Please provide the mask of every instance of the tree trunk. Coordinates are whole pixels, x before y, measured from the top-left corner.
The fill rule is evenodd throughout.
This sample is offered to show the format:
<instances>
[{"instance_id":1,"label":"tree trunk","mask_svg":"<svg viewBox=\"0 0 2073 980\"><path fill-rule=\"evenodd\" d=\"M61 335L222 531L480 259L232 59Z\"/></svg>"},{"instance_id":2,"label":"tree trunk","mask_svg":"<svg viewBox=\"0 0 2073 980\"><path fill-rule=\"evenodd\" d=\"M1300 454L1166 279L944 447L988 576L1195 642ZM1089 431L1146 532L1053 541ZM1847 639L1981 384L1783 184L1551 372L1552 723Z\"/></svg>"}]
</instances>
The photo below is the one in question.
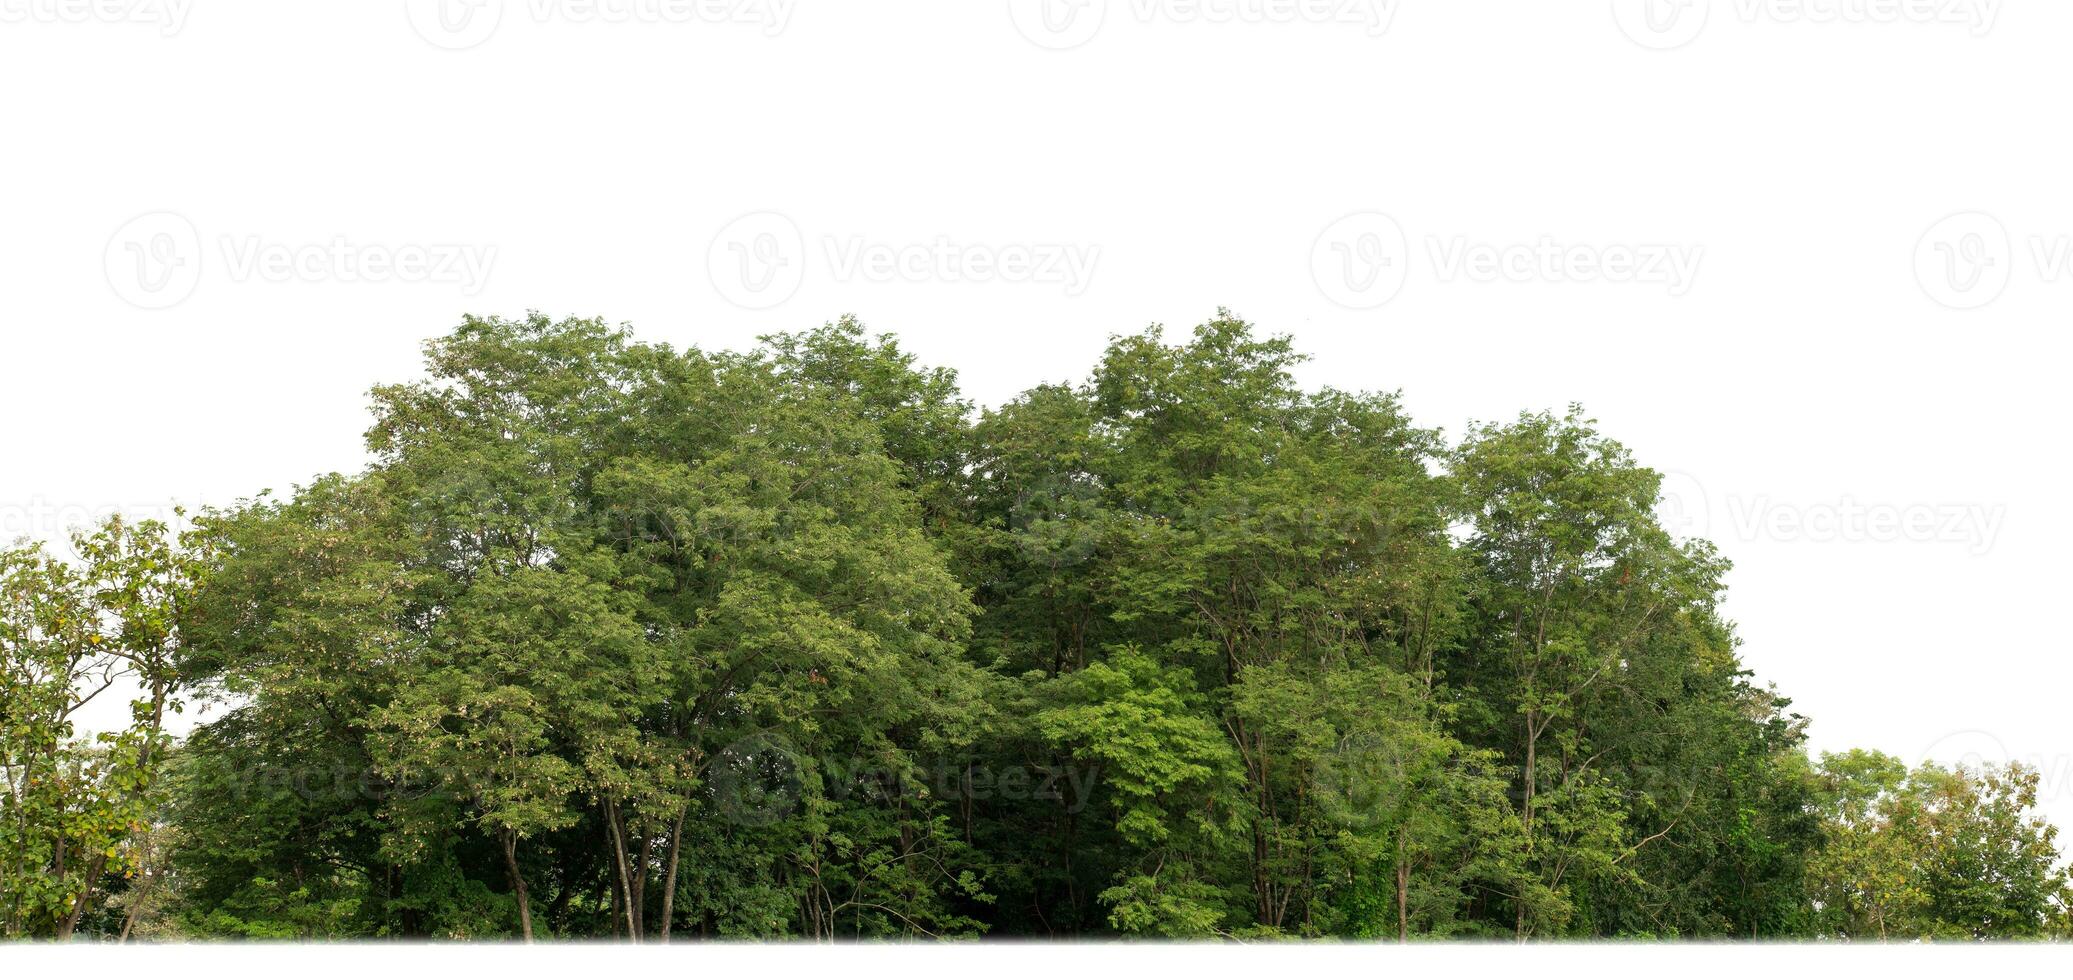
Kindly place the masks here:
<instances>
[{"instance_id":1,"label":"tree trunk","mask_svg":"<svg viewBox=\"0 0 2073 980\"><path fill-rule=\"evenodd\" d=\"M517 905L523 941L529 944L534 940L528 893L524 877L516 857L517 835L508 831L503 834L503 841L507 870Z\"/></svg>"},{"instance_id":2,"label":"tree trunk","mask_svg":"<svg viewBox=\"0 0 2073 980\"><path fill-rule=\"evenodd\" d=\"M1408 941L1408 927L1407 904L1409 871L1406 854L1406 829L1400 826L1397 833L1396 850L1396 866L1395 883L1399 938L1400 943Z\"/></svg>"},{"instance_id":3,"label":"tree trunk","mask_svg":"<svg viewBox=\"0 0 2073 980\"><path fill-rule=\"evenodd\" d=\"M106 850L97 850L90 861L80 894L66 917L58 924L56 938L60 941L69 940L89 903L106 865ZM150 740L163 731L163 716L167 693L163 681L154 681L152 685L152 714L146 740L139 752L136 768L141 773L148 773L152 758L152 744ZM141 789L132 792L142 793Z\"/></svg>"},{"instance_id":4,"label":"tree trunk","mask_svg":"<svg viewBox=\"0 0 2073 980\"><path fill-rule=\"evenodd\" d=\"M618 886L622 899L623 916L629 940L634 943L640 941L639 916L633 905L629 871L623 829L616 804L608 800L605 804L606 816Z\"/></svg>"},{"instance_id":5,"label":"tree trunk","mask_svg":"<svg viewBox=\"0 0 2073 980\"><path fill-rule=\"evenodd\" d=\"M1522 826L1527 854L1531 854L1534 842L1533 830L1535 794L1537 783L1537 712L1528 710L1525 723L1524 763L1522 769L1523 790L1522 811ZM1523 942L1527 935L1527 910L1523 895L1517 900L1516 937Z\"/></svg>"},{"instance_id":6,"label":"tree trunk","mask_svg":"<svg viewBox=\"0 0 2073 980\"><path fill-rule=\"evenodd\" d=\"M82 890L75 900L69 913L58 925L55 938L60 942L70 940L93 894L95 887L105 867L106 857L105 852L96 852L88 864Z\"/></svg>"},{"instance_id":7,"label":"tree trunk","mask_svg":"<svg viewBox=\"0 0 2073 980\"><path fill-rule=\"evenodd\" d=\"M680 812L671 831L662 901L659 939L666 945L670 940L674 900L679 863L681 836L689 807L687 804Z\"/></svg>"},{"instance_id":8,"label":"tree trunk","mask_svg":"<svg viewBox=\"0 0 2073 980\"><path fill-rule=\"evenodd\" d=\"M144 902L156 889L159 875L154 871L152 854L148 837L140 848L140 872L130 893L127 912L117 939L118 944L125 944L132 932L142 910Z\"/></svg>"},{"instance_id":9,"label":"tree trunk","mask_svg":"<svg viewBox=\"0 0 2073 980\"><path fill-rule=\"evenodd\" d=\"M641 843L638 859L630 865L632 892L632 906L639 925L639 936L644 939L647 934L647 916L646 895L647 873L651 863L654 839L645 836Z\"/></svg>"},{"instance_id":10,"label":"tree trunk","mask_svg":"<svg viewBox=\"0 0 2073 980\"><path fill-rule=\"evenodd\" d=\"M615 862L608 860L603 863L601 882L604 897L601 910L607 913L607 920L611 925L613 938L624 938L625 917L622 911L623 903L619 887L619 880L615 870Z\"/></svg>"}]
</instances>

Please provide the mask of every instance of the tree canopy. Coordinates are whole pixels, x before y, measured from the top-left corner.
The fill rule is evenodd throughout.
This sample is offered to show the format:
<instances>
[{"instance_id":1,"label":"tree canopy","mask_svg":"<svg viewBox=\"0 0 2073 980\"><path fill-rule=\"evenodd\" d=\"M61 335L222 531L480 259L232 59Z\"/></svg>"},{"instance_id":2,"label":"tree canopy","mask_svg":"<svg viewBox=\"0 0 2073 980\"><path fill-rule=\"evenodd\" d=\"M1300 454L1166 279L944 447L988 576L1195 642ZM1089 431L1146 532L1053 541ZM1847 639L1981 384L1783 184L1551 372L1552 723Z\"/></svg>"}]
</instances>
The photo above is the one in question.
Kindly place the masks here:
<instances>
[{"instance_id":1,"label":"tree canopy","mask_svg":"<svg viewBox=\"0 0 2073 980\"><path fill-rule=\"evenodd\" d=\"M0 553L0 930L15 937L524 938L1348 937L1977 939L2065 937L2073 892L2029 769L1914 768L1872 751L1809 758L1789 699L1751 677L1721 606L1728 563L1707 541L1676 539L1657 520L1662 481L1577 407L1475 425L1454 436L1417 426L1397 395L1301 388L1294 345L1222 312L1181 338L1153 329L1112 339L1087 377L979 409L955 379L849 318L740 352L677 350L595 320L473 318L427 346L424 379L374 389L369 466L196 515L188 531L121 519L77 535L70 560L28 543ZM139 690L128 727L84 737L74 715L105 690ZM196 700L221 709L182 739L169 738L169 714Z\"/></svg>"}]
</instances>

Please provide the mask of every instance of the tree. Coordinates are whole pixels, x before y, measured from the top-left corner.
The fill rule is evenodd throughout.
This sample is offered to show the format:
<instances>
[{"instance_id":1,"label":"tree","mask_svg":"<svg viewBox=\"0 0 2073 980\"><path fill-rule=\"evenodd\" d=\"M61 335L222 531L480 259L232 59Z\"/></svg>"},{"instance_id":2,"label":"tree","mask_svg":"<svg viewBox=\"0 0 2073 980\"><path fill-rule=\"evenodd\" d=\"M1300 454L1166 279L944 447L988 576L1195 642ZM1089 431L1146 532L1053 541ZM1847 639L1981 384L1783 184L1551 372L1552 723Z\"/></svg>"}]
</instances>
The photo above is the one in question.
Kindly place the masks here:
<instances>
[{"instance_id":1,"label":"tree","mask_svg":"<svg viewBox=\"0 0 2073 980\"><path fill-rule=\"evenodd\" d=\"M1824 933L1849 938L1947 938L1980 939L2037 938L2055 934L2063 921L2069 878L2055 847L2057 829L2029 811L2036 805L2039 773L2019 765L1977 769L1946 769L1927 763L1911 771L1891 755L1855 750L1822 757L1819 770L1823 847L1809 866L1809 890L1818 908Z\"/></svg>"},{"instance_id":2,"label":"tree","mask_svg":"<svg viewBox=\"0 0 2073 980\"><path fill-rule=\"evenodd\" d=\"M1048 682L1047 705L1032 718L1045 739L1070 751L1078 761L1102 767L1118 836L1133 851L1118 879L1100 895L1117 930L1180 937L1223 933L1231 916L1229 897L1218 884L1218 863L1236 822L1234 809L1227 804L1236 761L1222 734L1201 714L1201 702L1187 671L1163 668L1140 651L1125 646L1083 670Z\"/></svg>"},{"instance_id":3,"label":"tree","mask_svg":"<svg viewBox=\"0 0 2073 980\"><path fill-rule=\"evenodd\" d=\"M850 318L735 353L672 349L593 319L471 318L427 346L423 377L374 389L369 466L202 514L179 546L157 526L117 523L78 538L71 563L29 546L0 552L0 920L10 935L337 937L902 938L982 936L2005 938L2067 935L2073 890L2028 770L1909 770L1874 752L1806 759L1804 718L1742 665L1735 628L1721 613L1727 562L1708 542L1672 538L1656 520L1661 481L1577 409L1473 426L1453 440L1415 424L1397 394L1305 389L1295 345L1222 311L1181 337L1157 328L1112 338L1089 374L976 411L955 378ZM87 740L72 726L80 705L124 682L140 690L129 727ZM164 712L197 697L221 710L176 746L164 737Z\"/></svg>"},{"instance_id":4,"label":"tree","mask_svg":"<svg viewBox=\"0 0 2073 980\"><path fill-rule=\"evenodd\" d=\"M323 841L329 887L359 911L322 928L407 934L474 934L496 918L492 882L508 892L505 919L527 934L540 891L551 931L666 937L681 917L680 883L710 875L684 865L686 837L710 838L729 807L709 779L744 739L780 739L817 768L882 767L894 784L914 785L929 754L968 745L977 732L979 675L960 655L971 607L922 527L918 503L857 388L838 381L834 354L713 355L638 344L598 322L472 320L428 349L427 379L378 389L368 473L320 480L285 504L256 504L211 520L228 542L199 617L217 647L203 672L211 684L253 700L195 735L203 768L272 767L314 732L336 764L370 774L379 791L348 799L275 798L280 838ZM861 794L839 788L800 801L773 826L735 836L728 851L796 900L793 928L906 931L970 930L947 896L976 901L984 892L945 847L938 802L904 792ZM296 848L227 857L241 780L201 782L190 854L208 853L209 884L187 894L216 903L287 878L309 888L308 852ZM854 893L830 908L821 898L840 878ZM347 679L327 686L311 670L327 666ZM450 832L463 819L479 833Z\"/></svg>"},{"instance_id":5,"label":"tree","mask_svg":"<svg viewBox=\"0 0 2073 980\"><path fill-rule=\"evenodd\" d=\"M1481 931L1462 917L1471 894L1480 889L1514 890L1524 885L1523 836L1505 795L1507 784L1494 753L1472 749L1447 734L1443 716L1414 678L1383 666L1332 669L1285 663L1247 668L1234 695L1236 710L1255 734L1257 750L1273 754L1276 767L1293 786L1287 791L1299 811L1288 815L1291 832L1306 835L1301 880L1312 890L1306 932L1409 940L1414 929L1424 936Z\"/></svg>"},{"instance_id":6,"label":"tree","mask_svg":"<svg viewBox=\"0 0 2073 980\"><path fill-rule=\"evenodd\" d=\"M472 810L472 819L501 844L522 937L531 942L534 932L527 884L517 849L529 838L574 824L572 801L583 772L567 758L614 753L616 740L639 738L624 721L638 706L635 693L661 678L636 622L622 609L613 589L573 568L519 567L480 575L434 629L421 678L372 715L378 767L396 782L434 779L458 792Z\"/></svg>"},{"instance_id":7,"label":"tree","mask_svg":"<svg viewBox=\"0 0 2073 980\"><path fill-rule=\"evenodd\" d=\"M1467 545L1480 567L1473 600L1479 634L1467 654L1464 674L1497 700L1486 739L1518 764L1519 814L1541 887L1522 892L1514 903L1518 936L1561 927L1578 915L1572 885L1623 890L1635 883L1631 851L1662 840L1680 825L1705 788L1688 778L1637 784L1633 775L1674 772L1658 766L1622 775L1604 770L1608 758L1647 764L1632 748L1660 739L1637 728L1635 714L1664 704L1691 696L1685 680L1696 675L1732 673L1731 644L1714 614L1725 566L1704 543L1677 544L1654 521L1661 480L1574 408L1564 416L1526 413L1512 424L1474 426L1450 461L1474 532ZM1710 698L1748 701L1715 681Z\"/></svg>"},{"instance_id":8,"label":"tree","mask_svg":"<svg viewBox=\"0 0 2073 980\"><path fill-rule=\"evenodd\" d=\"M0 919L7 935L48 935L67 940L108 886L104 874L134 875L138 859L130 837L143 831L157 805L168 742L164 729L168 711L177 711L181 677L179 617L188 595L193 559L161 521L128 522L118 517L70 538L77 564L53 558L35 544L0 552L0 778ZM95 734L89 743L76 739L78 713L103 694L134 690L127 727Z\"/></svg>"}]
</instances>

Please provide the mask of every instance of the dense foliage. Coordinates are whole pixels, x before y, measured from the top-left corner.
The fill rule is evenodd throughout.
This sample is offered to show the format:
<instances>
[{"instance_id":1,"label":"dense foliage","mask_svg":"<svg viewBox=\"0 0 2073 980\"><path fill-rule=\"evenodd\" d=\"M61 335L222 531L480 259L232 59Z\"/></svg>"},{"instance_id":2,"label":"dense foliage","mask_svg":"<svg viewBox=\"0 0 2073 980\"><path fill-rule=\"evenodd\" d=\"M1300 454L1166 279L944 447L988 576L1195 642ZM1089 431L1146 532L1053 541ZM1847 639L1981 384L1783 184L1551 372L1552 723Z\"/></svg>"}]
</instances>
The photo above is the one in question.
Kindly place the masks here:
<instances>
[{"instance_id":1,"label":"dense foliage","mask_svg":"<svg viewBox=\"0 0 2073 980\"><path fill-rule=\"evenodd\" d=\"M115 523L79 537L73 562L28 545L0 554L0 927L10 936L387 937L1715 937L2033 937L2065 934L2069 888L2029 770L1914 770L1876 752L1807 759L1801 717L1744 671L1719 606L1726 563L1706 542L1673 539L1655 520L1661 481L1576 410L1472 427L1453 442L1413 424L1395 396L1298 388L1291 345L1222 314L1176 344L1156 330L1114 339L1084 384L1042 386L984 412L963 400L954 380L847 320L742 354L671 350L592 321L473 319L429 347L426 380L375 389L370 468L202 515L180 542L162 525ZM142 691L130 728L79 739L72 717L113 678ZM175 746L164 723L183 697L222 709Z\"/></svg>"}]
</instances>

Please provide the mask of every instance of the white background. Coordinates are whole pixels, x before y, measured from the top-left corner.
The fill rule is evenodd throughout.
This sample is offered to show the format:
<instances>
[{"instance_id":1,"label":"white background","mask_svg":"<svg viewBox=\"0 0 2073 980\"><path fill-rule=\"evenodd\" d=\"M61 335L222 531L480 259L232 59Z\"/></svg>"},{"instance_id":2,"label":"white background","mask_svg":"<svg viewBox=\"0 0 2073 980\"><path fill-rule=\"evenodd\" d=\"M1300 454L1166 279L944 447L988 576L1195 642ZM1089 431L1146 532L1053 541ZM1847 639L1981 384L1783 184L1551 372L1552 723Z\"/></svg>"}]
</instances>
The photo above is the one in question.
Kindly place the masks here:
<instances>
[{"instance_id":1,"label":"white background","mask_svg":"<svg viewBox=\"0 0 2073 980\"><path fill-rule=\"evenodd\" d=\"M1813 718L1814 748L1872 747L1911 758L2020 758L2045 768L2047 807L2073 825L2067 599L2066 327L2073 300L2073 184L2065 165L2073 5L2043 0L1513 2L1074 0L507 2L346 3L0 0L0 537L53 537L105 510L219 503L361 465L367 388L416 373L419 344L470 313L604 315L650 340L723 348L852 313L961 375L971 397L996 405L1035 383L1082 378L1108 335L1162 322L1178 333L1225 306L1313 352L1305 383L1401 391L1421 423L1447 428L1577 401L1670 480L1677 526L1712 537L1736 563L1730 601L1748 664ZM1672 275L1649 256L1680 256L1696 273ZM849 258L905 257L886 271Z\"/></svg>"}]
</instances>

